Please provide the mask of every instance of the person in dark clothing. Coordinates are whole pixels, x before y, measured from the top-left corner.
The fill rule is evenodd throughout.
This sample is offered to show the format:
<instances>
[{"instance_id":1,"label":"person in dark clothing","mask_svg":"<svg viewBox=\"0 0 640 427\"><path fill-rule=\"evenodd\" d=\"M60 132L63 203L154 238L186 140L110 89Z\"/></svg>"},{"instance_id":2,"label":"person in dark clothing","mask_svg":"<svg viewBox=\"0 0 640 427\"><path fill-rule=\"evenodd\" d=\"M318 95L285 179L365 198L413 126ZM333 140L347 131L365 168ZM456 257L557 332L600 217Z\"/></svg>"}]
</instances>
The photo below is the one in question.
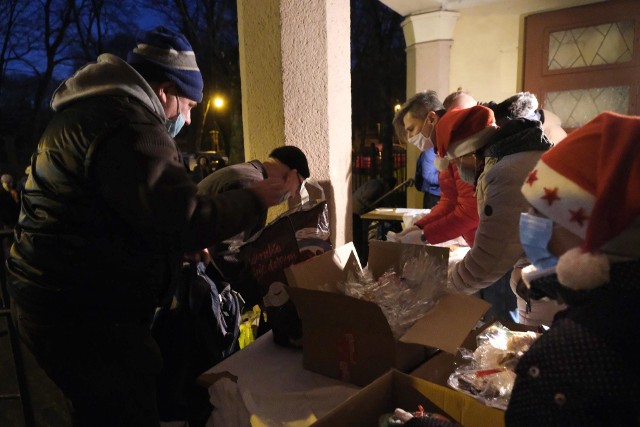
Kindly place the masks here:
<instances>
[{"instance_id":1,"label":"person in dark clothing","mask_svg":"<svg viewBox=\"0 0 640 427\"><path fill-rule=\"evenodd\" d=\"M17 223L20 205L19 203L18 192L13 187L13 178L7 174L3 174L0 178L2 184L2 188L0 188L0 221L3 229L12 229L15 225Z\"/></svg>"},{"instance_id":2,"label":"person in dark clothing","mask_svg":"<svg viewBox=\"0 0 640 427\"><path fill-rule=\"evenodd\" d=\"M310 172L306 156L302 150L294 146L280 146L271 151L267 159L262 161L258 160L227 166L211 174L198 184L198 193L205 195L215 195L239 188L243 188L270 177L280 177L284 180L287 191L282 201L298 196L306 179L310 178ZM233 237L227 241L209 248L212 257L212 261L220 275L214 278L229 282L243 297L249 309L255 304L259 304L261 296L254 282L246 283L241 277L246 274L246 266L238 263L234 256L227 254L230 245L239 244L247 240L266 225L267 217L266 213L255 222L246 224L242 234Z\"/></svg>"},{"instance_id":3,"label":"person in dark clothing","mask_svg":"<svg viewBox=\"0 0 640 427\"><path fill-rule=\"evenodd\" d=\"M105 53L60 84L50 103L55 114L45 130L31 162L31 175L22 196L22 209L7 267L15 278L9 285L19 332L41 366L71 402L76 426L157 426L159 421L155 392L155 379L163 361L149 328L154 311L171 292L171 287L179 273L184 252L196 251L235 234L279 200L286 191L281 178L262 181L252 187L229 192L214 197L196 194L197 189L182 162L181 155L173 138L190 119L190 110L202 100L203 82L191 46L183 35L161 27L142 33L126 61Z\"/></svg>"},{"instance_id":4,"label":"person in dark clothing","mask_svg":"<svg viewBox=\"0 0 640 427\"><path fill-rule=\"evenodd\" d=\"M544 154L523 181L521 191L531 208L520 216L520 239L533 268L524 270L523 278L531 300L550 298L565 303L567 308L555 315L551 328L540 337L521 358L516 367L517 375L505 417L506 426L637 426L640 420L640 376L635 368L640 341L638 301L640 297L640 156L637 146L640 135L640 118L603 112Z\"/></svg>"},{"instance_id":5,"label":"person in dark clothing","mask_svg":"<svg viewBox=\"0 0 640 427\"><path fill-rule=\"evenodd\" d=\"M195 183L198 183L211 174L213 170L207 157L205 156L199 156L196 161L196 165L192 173L192 177Z\"/></svg>"}]
</instances>

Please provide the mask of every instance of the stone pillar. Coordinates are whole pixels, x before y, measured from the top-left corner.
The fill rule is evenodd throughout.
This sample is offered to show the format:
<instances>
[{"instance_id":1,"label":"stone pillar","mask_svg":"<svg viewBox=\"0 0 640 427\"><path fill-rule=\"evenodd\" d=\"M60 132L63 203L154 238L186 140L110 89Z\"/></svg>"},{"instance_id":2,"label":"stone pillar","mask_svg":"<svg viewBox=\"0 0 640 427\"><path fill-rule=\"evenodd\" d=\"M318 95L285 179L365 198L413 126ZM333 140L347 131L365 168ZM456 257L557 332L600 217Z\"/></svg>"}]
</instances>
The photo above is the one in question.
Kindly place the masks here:
<instances>
[{"instance_id":1,"label":"stone pillar","mask_svg":"<svg viewBox=\"0 0 640 427\"><path fill-rule=\"evenodd\" d=\"M450 50L453 42L453 33L459 14L458 12L442 11L438 11L415 15L410 15L401 24L405 35L407 62L407 99L420 91L435 90L439 97L442 101L449 93ZM409 146L407 156L407 176L411 177L415 175L416 163L420 151L416 148ZM422 206L423 193L411 188L407 193L407 206L417 208Z\"/></svg>"},{"instance_id":2,"label":"stone pillar","mask_svg":"<svg viewBox=\"0 0 640 427\"><path fill-rule=\"evenodd\" d=\"M348 0L238 0L238 13L244 142L246 159L264 159L272 149L283 144L299 146L307 155L312 176L321 183L329 206L333 245L339 246L352 240L351 205L351 102L350 59L350 5Z\"/></svg>"}]
</instances>

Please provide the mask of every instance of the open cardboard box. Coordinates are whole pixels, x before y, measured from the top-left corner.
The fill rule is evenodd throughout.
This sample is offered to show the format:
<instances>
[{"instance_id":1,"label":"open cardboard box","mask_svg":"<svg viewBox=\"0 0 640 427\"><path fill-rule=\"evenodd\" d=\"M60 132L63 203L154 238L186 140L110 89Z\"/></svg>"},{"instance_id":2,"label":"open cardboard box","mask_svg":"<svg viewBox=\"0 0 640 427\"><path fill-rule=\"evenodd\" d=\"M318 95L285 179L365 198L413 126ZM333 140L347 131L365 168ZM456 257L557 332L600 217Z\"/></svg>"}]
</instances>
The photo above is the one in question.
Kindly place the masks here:
<instances>
[{"instance_id":1,"label":"open cardboard box","mask_svg":"<svg viewBox=\"0 0 640 427\"><path fill-rule=\"evenodd\" d=\"M437 385L415 377L404 374L396 370L391 370L377 379L313 424L314 427L365 426L378 426L380 417L384 414L393 413L396 407L411 412L417 411L418 405L422 405L426 412L437 413L445 416L457 422L466 427L499 427L504 425L504 412L486 406L455 390Z\"/></svg>"},{"instance_id":2,"label":"open cardboard box","mask_svg":"<svg viewBox=\"0 0 640 427\"><path fill-rule=\"evenodd\" d=\"M347 296L338 291L337 283L346 281L350 272L358 272L361 268L353 243L341 247L298 264L292 265L285 270L292 298L303 323L303 364L306 369L362 386L369 383L392 368L407 372L414 369L426 359L428 350L434 352L437 348L453 354L490 305L475 297L447 294L439 299L438 303L411 327L399 340L395 339L380 307L374 303ZM370 241L368 267L376 278L393 266L399 271L401 260L409 254L425 251L440 262L442 267L435 270L433 282L445 280L449 249L431 246L404 244L380 241Z\"/></svg>"},{"instance_id":3,"label":"open cardboard box","mask_svg":"<svg viewBox=\"0 0 640 427\"><path fill-rule=\"evenodd\" d=\"M461 365L469 364L468 360L463 359L460 353L454 354L443 352L439 352L424 363L411 372L410 375L417 377L442 386L448 387L448 379L455 369ZM470 332L460 347L473 351L477 350L477 337L493 324L496 320L491 320L486 322L484 326ZM537 327L519 324L507 319L498 319L499 322L512 331L538 331Z\"/></svg>"}]
</instances>

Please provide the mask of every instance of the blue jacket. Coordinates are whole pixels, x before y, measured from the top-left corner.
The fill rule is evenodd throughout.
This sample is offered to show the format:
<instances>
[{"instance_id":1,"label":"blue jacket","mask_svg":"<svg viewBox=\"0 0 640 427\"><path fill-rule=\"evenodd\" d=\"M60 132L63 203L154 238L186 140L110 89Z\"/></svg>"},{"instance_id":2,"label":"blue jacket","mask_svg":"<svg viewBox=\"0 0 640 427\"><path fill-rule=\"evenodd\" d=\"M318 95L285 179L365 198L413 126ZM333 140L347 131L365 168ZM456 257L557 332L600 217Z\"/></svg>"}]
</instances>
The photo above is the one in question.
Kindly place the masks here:
<instances>
[{"instance_id":1,"label":"blue jacket","mask_svg":"<svg viewBox=\"0 0 640 427\"><path fill-rule=\"evenodd\" d=\"M434 149L429 149L422 152L418 158L415 177L416 187L419 191L426 192L436 196L440 196L440 190L438 178L439 173L434 164L434 162L436 155Z\"/></svg>"}]
</instances>

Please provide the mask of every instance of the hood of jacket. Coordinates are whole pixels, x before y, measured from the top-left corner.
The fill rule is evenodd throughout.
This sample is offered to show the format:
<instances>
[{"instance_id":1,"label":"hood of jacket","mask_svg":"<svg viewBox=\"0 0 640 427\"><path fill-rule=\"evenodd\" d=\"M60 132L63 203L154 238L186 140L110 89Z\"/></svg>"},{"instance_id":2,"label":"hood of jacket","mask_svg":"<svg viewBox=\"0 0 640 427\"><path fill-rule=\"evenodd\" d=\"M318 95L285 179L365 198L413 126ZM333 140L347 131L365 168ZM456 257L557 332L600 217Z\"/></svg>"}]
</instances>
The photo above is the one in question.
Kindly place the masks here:
<instances>
[{"instance_id":1,"label":"hood of jacket","mask_svg":"<svg viewBox=\"0 0 640 427\"><path fill-rule=\"evenodd\" d=\"M145 106L164 120L166 115L159 99L151 87L139 73L123 60L113 54L101 54L95 63L90 63L82 67L72 76L61 83L54 93L51 102L52 110L57 111L72 103L88 97L103 95L127 96L136 98Z\"/></svg>"}]
</instances>

